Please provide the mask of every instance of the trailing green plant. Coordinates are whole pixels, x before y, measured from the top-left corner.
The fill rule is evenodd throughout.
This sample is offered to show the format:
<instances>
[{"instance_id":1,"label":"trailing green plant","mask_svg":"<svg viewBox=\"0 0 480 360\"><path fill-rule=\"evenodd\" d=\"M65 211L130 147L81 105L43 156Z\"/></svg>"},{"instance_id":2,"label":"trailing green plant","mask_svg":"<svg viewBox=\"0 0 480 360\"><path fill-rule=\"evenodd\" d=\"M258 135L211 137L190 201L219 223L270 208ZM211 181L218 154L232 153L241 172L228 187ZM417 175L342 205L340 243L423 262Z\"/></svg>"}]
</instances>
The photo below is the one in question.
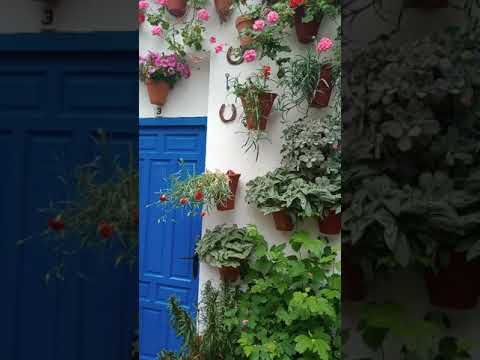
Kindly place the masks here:
<instances>
[{"instance_id":1,"label":"trailing green plant","mask_svg":"<svg viewBox=\"0 0 480 360\"><path fill-rule=\"evenodd\" d=\"M300 232L293 235L289 242L292 252L287 250L286 244L257 248L255 261L252 265L245 282L245 290L240 296L238 320L242 327L239 343L247 359L263 359L267 360L284 359L317 359L321 360L340 359L341 355L340 320L340 276L338 272L337 250L322 239L311 238L308 233Z\"/></svg>"},{"instance_id":2,"label":"trailing green plant","mask_svg":"<svg viewBox=\"0 0 480 360\"><path fill-rule=\"evenodd\" d=\"M328 178L324 176L317 177L314 181L309 181L301 177L298 173L287 170L283 168L278 168L262 176L257 177L247 183L246 201L250 204L253 204L266 215L285 209L293 216L298 219L313 217L322 217L331 210L340 205L341 194L340 193L340 182L333 182Z\"/></svg>"},{"instance_id":3,"label":"trailing green plant","mask_svg":"<svg viewBox=\"0 0 480 360\"><path fill-rule=\"evenodd\" d=\"M370 357L362 357L366 360L387 359L395 353L405 360L414 359L437 360L450 360L471 359L469 344L461 339L446 335L450 321L444 314L429 313L422 319L415 318L403 305L390 303L380 304L365 304L360 312L360 320L357 328L364 342L373 353ZM399 344L398 348L386 350L385 344L389 339L393 339Z\"/></svg>"},{"instance_id":4,"label":"trailing green plant","mask_svg":"<svg viewBox=\"0 0 480 360\"><path fill-rule=\"evenodd\" d=\"M169 298L169 308L171 316L171 324L177 335L184 340L179 353L163 350L158 354L158 360L191 360L195 359L214 360L240 360L244 358L240 352L237 343L240 336L239 327L232 320L238 307L239 289L224 283L218 288L214 287L209 280L204 286L196 318L192 317L191 313L184 309L175 297Z\"/></svg>"},{"instance_id":5,"label":"trailing green plant","mask_svg":"<svg viewBox=\"0 0 480 360\"><path fill-rule=\"evenodd\" d=\"M155 205L160 206L166 211L162 219L166 220L168 212L180 208L184 210L188 216L203 215L211 211L218 205L225 205L228 199L233 196L229 186L229 178L227 174L219 171L207 171L202 174L195 174L195 169L191 171L183 164L181 163L180 170L170 176L166 181L171 186L167 189L163 189L158 193L159 197L157 201L149 206Z\"/></svg>"},{"instance_id":6,"label":"trailing green plant","mask_svg":"<svg viewBox=\"0 0 480 360\"><path fill-rule=\"evenodd\" d=\"M95 138L101 149L101 154L91 162L75 168L72 175L59 177L66 189L66 193L70 193L70 199L51 202L48 208L39 210L49 216L48 225L39 236L47 238L53 255L58 260L45 274L46 283L52 279L64 279L65 260L77 255L84 249L96 249L111 252L115 265L125 264L133 267L137 261L138 245L138 176L137 163L131 150L128 165L122 164L111 154L106 134L100 130L99 139ZM31 236L16 243L20 246L35 237Z\"/></svg>"},{"instance_id":7,"label":"trailing green plant","mask_svg":"<svg viewBox=\"0 0 480 360\"><path fill-rule=\"evenodd\" d=\"M225 267L238 267L249 258L253 250L265 240L259 233L255 225L251 225L240 228L236 225L229 226L225 225L219 225L211 229L207 229L205 233L197 244L196 249L196 253L202 261L214 267L220 268Z\"/></svg>"},{"instance_id":8,"label":"trailing green plant","mask_svg":"<svg viewBox=\"0 0 480 360\"><path fill-rule=\"evenodd\" d=\"M206 30L205 23L209 17L208 12L205 13L206 0L187 0L187 14L180 20L176 19L172 21L172 17L167 12L166 0L164 5L160 5L155 11L147 11L146 18L150 25L162 28L159 31L167 44L167 48L182 57L186 56L189 48L195 51L204 50L203 45L204 35Z\"/></svg>"},{"instance_id":9,"label":"trailing green plant","mask_svg":"<svg viewBox=\"0 0 480 360\"><path fill-rule=\"evenodd\" d=\"M378 249L382 256L372 255L371 266L374 270L379 264L392 263L402 266L415 264L429 268L448 263L449 256L456 251L465 251L469 260L479 256L480 246L476 236L480 228L480 200L478 196L480 169L478 139L480 124L478 113L480 78L476 64L480 60L479 41L479 29L477 25L467 31L452 29L400 47L381 40L366 51L359 52L344 66L352 66L344 85L349 111L344 113L344 126L342 134L342 146L347 149L342 159L343 187L345 191L342 219L344 223L342 240L367 248ZM385 248L390 255L385 256Z\"/></svg>"}]
</instances>

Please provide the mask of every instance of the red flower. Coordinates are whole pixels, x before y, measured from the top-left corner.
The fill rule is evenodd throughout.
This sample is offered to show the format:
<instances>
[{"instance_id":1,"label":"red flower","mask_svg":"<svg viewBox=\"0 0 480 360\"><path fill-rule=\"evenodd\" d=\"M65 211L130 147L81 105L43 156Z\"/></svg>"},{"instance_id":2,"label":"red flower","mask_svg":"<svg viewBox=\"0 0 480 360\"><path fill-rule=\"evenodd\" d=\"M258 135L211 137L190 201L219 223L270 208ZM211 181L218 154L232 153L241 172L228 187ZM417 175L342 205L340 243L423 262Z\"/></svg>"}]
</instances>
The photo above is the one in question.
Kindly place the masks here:
<instances>
[{"instance_id":1,"label":"red flower","mask_svg":"<svg viewBox=\"0 0 480 360\"><path fill-rule=\"evenodd\" d=\"M194 196L194 197L196 201L200 201L203 200L204 196L203 192L199 191L197 191Z\"/></svg>"},{"instance_id":2,"label":"red flower","mask_svg":"<svg viewBox=\"0 0 480 360\"><path fill-rule=\"evenodd\" d=\"M141 24L145 22L145 14L143 13L139 13L138 16L138 20L139 24Z\"/></svg>"},{"instance_id":3,"label":"red flower","mask_svg":"<svg viewBox=\"0 0 480 360\"><path fill-rule=\"evenodd\" d=\"M188 199L186 197L182 197L180 200L180 204L184 205L188 204Z\"/></svg>"},{"instance_id":4,"label":"red flower","mask_svg":"<svg viewBox=\"0 0 480 360\"><path fill-rule=\"evenodd\" d=\"M268 79L270 77L271 73L272 70L270 66L266 65L265 64L262 68L262 75L264 79Z\"/></svg>"},{"instance_id":5,"label":"red flower","mask_svg":"<svg viewBox=\"0 0 480 360\"><path fill-rule=\"evenodd\" d=\"M113 226L109 224L105 221L103 221L99 223L98 227L98 231L100 235L103 239L106 239L112 236L114 232L114 230Z\"/></svg>"},{"instance_id":6,"label":"red flower","mask_svg":"<svg viewBox=\"0 0 480 360\"><path fill-rule=\"evenodd\" d=\"M160 201L163 202L167 201L168 199L166 195L164 194L163 193L160 197Z\"/></svg>"},{"instance_id":7,"label":"red flower","mask_svg":"<svg viewBox=\"0 0 480 360\"><path fill-rule=\"evenodd\" d=\"M60 231L64 229L65 228L65 224L63 220L62 219L57 217L58 218L52 218L48 220L48 228L54 231Z\"/></svg>"},{"instance_id":8,"label":"red flower","mask_svg":"<svg viewBox=\"0 0 480 360\"><path fill-rule=\"evenodd\" d=\"M289 0L289 7L291 8L295 8L304 4L305 0Z\"/></svg>"}]
</instances>

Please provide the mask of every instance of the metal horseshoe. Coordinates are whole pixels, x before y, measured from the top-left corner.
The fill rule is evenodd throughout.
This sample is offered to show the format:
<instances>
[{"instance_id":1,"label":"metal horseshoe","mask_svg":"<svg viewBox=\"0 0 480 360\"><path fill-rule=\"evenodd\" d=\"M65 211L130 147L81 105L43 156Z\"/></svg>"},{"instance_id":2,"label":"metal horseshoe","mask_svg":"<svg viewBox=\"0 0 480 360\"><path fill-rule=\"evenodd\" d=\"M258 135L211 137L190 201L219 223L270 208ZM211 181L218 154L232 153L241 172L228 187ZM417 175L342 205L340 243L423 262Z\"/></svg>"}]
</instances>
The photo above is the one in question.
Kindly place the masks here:
<instances>
[{"instance_id":1,"label":"metal horseshoe","mask_svg":"<svg viewBox=\"0 0 480 360\"><path fill-rule=\"evenodd\" d=\"M231 122L235 120L237 116L237 112L236 108L234 104L231 104L230 106L232 110L232 115L227 120L224 115L224 114L226 106L225 104L222 104L219 111L219 115L221 120L225 123Z\"/></svg>"},{"instance_id":2,"label":"metal horseshoe","mask_svg":"<svg viewBox=\"0 0 480 360\"><path fill-rule=\"evenodd\" d=\"M241 48L233 48L231 45L227 51L227 53L226 57L229 64L234 65L238 65L242 64L244 60L243 57L244 50Z\"/></svg>"}]
</instances>

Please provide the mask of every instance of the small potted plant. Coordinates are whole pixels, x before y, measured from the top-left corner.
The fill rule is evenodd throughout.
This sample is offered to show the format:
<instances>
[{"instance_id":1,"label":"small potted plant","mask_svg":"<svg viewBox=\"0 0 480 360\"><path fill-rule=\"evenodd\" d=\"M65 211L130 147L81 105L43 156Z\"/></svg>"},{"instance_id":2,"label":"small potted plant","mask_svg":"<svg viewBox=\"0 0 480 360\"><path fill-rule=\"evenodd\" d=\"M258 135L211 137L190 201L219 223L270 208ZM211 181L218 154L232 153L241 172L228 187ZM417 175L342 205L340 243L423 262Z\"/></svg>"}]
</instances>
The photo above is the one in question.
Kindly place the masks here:
<instances>
[{"instance_id":1,"label":"small potted plant","mask_svg":"<svg viewBox=\"0 0 480 360\"><path fill-rule=\"evenodd\" d=\"M198 214L205 215L215 208L221 211L234 209L235 203L235 193L237 188L240 175L230 170L226 173L218 171L207 171L202 174L189 173L183 166L178 173L173 174L170 178L170 189L159 192L159 199L154 203L167 209L184 208L189 216L194 216Z\"/></svg>"},{"instance_id":2,"label":"small potted plant","mask_svg":"<svg viewBox=\"0 0 480 360\"><path fill-rule=\"evenodd\" d=\"M159 106L165 105L170 89L182 78L186 79L190 77L190 69L187 63L175 54L171 54L167 55L149 51L146 56L140 56L139 64L140 76L141 81L146 82L149 97L151 104Z\"/></svg>"},{"instance_id":3,"label":"small potted plant","mask_svg":"<svg viewBox=\"0 0 480 360\"><path fill-rule=\"evenodd\" d=\"M302 43L309 43L313 41L317 35L320 24L324 15L327 15L333 17L337 15L338 11L331 1L325 0L289 0L289 6L295 11L294 20L296 33L298 40Z\"/></svg>"},{"instance_id":4,"label":"small potted plant","mask_svg":"<svg viewBox=\"0 0 480 360\"><path fill-rule=\"evenodd\" d=\"M262 236L258 232L255 226L251 225L240 228L236 225L229 226L225 225L219 225L212 229L207 229L205 233L197 244L196 249L196 253L202 261L211 266L218 268L222 279L226 281L236 281L240 276L240 267L250 256L252 252L260 242L264 241Z\"/></svg>"}]
</instances>

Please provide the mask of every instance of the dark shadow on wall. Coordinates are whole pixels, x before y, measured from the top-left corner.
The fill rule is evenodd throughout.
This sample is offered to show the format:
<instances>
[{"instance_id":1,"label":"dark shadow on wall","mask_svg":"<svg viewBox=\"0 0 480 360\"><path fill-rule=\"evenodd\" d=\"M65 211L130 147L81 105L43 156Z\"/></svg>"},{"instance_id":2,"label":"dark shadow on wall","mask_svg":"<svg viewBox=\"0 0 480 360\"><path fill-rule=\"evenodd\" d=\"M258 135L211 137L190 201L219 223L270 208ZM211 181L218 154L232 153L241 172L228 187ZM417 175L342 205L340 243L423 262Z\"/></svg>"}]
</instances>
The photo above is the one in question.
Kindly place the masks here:
<instances>
[{"instance_id":1,"label":"dark shadow on wall","mask_svg":"<svg viewBox=\"0 0 480 360\"><path fill-rule=\"evenodd\" d=\"M478 140L480 132L480 74L478 67L480 57L478 17L480 13L477 1L446 1L424 0L393 4L373 0L369 1L346 1L343 11L343 88L342 177L343 183L342 230L342 317L345 330L344 347L345 359L474 359L479 357L478 330L480 323L479 299L480 243L478 235L480 228L480 169Z\"/></svg>"}]
</instances>

